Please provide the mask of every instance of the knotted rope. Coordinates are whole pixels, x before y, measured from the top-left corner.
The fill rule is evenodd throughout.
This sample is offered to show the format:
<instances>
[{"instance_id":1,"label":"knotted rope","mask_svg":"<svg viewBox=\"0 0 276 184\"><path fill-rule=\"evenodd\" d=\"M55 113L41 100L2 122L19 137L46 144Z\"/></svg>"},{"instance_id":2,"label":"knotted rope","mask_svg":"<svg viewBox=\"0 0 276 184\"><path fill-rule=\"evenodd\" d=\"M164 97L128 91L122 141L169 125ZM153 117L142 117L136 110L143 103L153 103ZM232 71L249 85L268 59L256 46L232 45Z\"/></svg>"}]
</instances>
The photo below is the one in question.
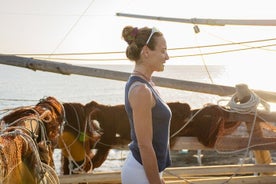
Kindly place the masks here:
<instances>
[{"instance_id":1,"label":"knotted rope","mask_svg":"<svg viewBox=\"0 0 276 184\"><path fill-rule=\"evenodd\" d=\"M236 92L232 97L228 103L227 106L230 108L229 111L244 114L255 114L257 110L260 106L261 104L265 111L270 111L270 106L267 102L262 99L256 94L252 91L248 89L247 85L243 84L238 84L240 85L236 85ZM217 101L220 102L220 101L221 100Z\"/></svg>"}]
</instances>

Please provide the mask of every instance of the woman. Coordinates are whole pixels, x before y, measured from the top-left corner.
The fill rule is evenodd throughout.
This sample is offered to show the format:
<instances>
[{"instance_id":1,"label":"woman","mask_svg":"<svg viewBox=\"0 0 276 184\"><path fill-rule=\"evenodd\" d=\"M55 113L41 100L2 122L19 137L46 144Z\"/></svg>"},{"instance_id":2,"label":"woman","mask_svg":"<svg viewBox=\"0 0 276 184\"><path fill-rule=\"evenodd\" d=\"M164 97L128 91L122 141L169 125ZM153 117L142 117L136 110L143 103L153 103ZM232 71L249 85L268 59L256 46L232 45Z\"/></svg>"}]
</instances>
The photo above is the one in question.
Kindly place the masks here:
<instances>
[{"instance_id":1,"label":"woman","mask_svg":"<svg viewBox=\"0 0 276 184\"><path fill-rule=\"evenodd\" d=\"M131 130L131 138L132 140L129 146L130 152L123 166L121 176L123 184L163 184L165 183L162 177L162 171L171 164L169 148L169 129L171 117L171 112L167 104L163 101L155 88L151 78L154 71L163 71L165 62L169 59L167 51L166 41L161 32L154 28L149 28L145 27L140 29L129 26L126 26L122 32L122 36L128 44L126 51L126 55L128 59L135 62L135 66L132 75L130 76L125 89L125 107L129 118Z\"/></svg>"}]
</instances>

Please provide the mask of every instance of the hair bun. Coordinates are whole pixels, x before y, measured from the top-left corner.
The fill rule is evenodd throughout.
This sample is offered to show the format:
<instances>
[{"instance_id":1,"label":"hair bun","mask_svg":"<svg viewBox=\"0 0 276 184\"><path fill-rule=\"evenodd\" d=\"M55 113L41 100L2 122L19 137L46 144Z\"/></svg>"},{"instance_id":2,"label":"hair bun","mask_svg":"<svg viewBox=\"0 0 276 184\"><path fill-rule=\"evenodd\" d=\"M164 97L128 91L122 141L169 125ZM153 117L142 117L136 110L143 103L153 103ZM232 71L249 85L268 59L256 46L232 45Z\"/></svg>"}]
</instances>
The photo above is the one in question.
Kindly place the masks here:
<instances>
[{"instance_id":1,"label":"hair bun","mask_svg":"<svg viewBox=\"0 0 276 184\"><path fill-rule=\"evenodd\" d=\"M125 27L123 31L123 35L122 35L124 39L129 45L134 41L135 41L136 37L138 33L138 28L136 27L133 28L132 26L128 26L126 27Z\"/></svg>"}]
</instances>

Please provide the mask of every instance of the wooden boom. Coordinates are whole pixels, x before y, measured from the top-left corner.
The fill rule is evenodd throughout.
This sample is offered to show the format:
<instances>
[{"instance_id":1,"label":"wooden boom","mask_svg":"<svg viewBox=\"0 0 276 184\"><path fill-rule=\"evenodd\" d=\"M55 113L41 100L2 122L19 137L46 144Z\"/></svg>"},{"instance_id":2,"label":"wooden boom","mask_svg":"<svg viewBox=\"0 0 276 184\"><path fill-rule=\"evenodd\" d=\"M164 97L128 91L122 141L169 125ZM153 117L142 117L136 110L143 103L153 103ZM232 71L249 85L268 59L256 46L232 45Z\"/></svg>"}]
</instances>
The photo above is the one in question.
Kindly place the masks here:
<instances>
[{"instance_id":1,"label":"wooden boom","mask_svg":"<svg viewBox=\"0 0 276 184\"><path fill-rule=\"evenodd\" d=\"M30 58L21 57L13 55L4 55L0 54L0 64L10 65L14 66L27 68L31 69L35 71L38 70L57 73L66 75L73 74L102 78L115 80L126 81L130 75L130 73L118 71L114 71L96 68L87 67L74 65L66 63L62 63L58 62L34 59ZM237 91L234 87L219 85L196 82L181 80L159 77L153 77L153 80L157 86L176 89L196 92L216 95L223 96L228 96L232 95ZM259 96L265 100L271 102L276 102L276 92L272 92L259 90L252 90Z\"/></svg>"}]
</instances>

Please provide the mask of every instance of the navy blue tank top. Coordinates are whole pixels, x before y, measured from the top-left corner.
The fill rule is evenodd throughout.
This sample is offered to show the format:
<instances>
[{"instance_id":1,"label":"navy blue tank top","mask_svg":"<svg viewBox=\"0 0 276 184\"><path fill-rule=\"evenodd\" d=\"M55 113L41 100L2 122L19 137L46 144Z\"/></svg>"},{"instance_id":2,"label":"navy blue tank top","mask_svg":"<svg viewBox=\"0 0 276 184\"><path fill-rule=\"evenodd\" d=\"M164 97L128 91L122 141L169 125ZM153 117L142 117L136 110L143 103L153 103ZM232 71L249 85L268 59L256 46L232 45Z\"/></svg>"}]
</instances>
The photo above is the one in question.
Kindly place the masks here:
<instances>
[{"instance_id":1,"label":"navy blue tank top","mask_svg":"<svg viewBox=\"0 0 276 184\"><path fill-rule=\"evenodd\" d=\"M131 129L131 143L129 144L129 148L133 155L136 160L142 165L142 161L138 145L136 135L134 129L133 116L132 109L129 102L128 97L129 90L131 86L134 82L138 82L145 83L151 90L156 102L155 106L152 109L152 116L153 138L152 143L157 159L158 164L159 172L163 171L165 168L171 165L170 151L169 146L169 135L170 123L172 114L170 109L166 103L161 99L159 95L147 81L137 76L130 76L125 88L125 108L128 115L129 120Z\"/></svg>"}]
</instances>

